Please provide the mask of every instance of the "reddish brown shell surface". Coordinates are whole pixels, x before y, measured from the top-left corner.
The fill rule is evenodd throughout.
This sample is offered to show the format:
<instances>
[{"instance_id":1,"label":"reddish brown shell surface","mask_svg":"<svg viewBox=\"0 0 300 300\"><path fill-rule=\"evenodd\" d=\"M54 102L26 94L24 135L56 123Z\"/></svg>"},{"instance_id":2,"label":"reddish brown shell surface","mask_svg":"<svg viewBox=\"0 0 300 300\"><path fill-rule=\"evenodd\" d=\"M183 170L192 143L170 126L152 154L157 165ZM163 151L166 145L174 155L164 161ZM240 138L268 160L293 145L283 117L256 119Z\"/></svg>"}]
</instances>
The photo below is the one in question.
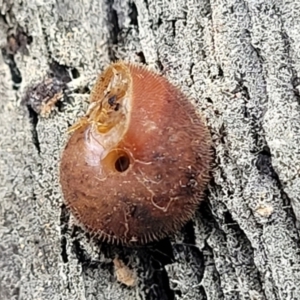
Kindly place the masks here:
<instances>
[{"instance_id":1,"label":"reddish brown shell surface","mask_svg":"<svg viewBox=\"0 0 300 300\"><path fill-rule=\"evenodd\" d=\"M193 215L201 199L208 180L211 160L211 141L209 133L203 122L196 113L194 107L184 95L164 78L150 71L144 67L123 62L118 62L109 66L97 81L91 95L91 102L86 116L71 127L72 134L63 152L60 168L60 181L64 198L68 206L84 227L108 242L132 245L145 243L163 238L181 228Z\"/></svg>"}]
</instances>

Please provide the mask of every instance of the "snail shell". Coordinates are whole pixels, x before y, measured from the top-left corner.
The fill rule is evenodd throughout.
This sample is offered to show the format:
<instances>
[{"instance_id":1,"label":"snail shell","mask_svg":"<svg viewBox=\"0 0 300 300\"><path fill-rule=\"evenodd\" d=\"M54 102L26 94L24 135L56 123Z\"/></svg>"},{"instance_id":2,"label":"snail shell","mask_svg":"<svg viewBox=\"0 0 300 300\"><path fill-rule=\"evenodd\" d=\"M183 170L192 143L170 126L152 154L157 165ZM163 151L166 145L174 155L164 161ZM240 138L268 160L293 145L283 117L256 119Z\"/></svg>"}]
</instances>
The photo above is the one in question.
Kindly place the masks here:
<instances>
[{"instance_id":1,"label":"snail shell","mask_svg":"<svg viewBox=\"0 0 300 300\"><path fill-rule=\"evenodd\" d=\"M205 187L209 179L209 173L212 156L210 135L201 118L197 115L193 106L181 92L164 78L142 66L122 62L118 62L109 66L97 81L91 94L90 105L87 114L71 127L72 134L63 152L60 167L60 181L64 198L69 208L85 228L102 239L112 243L120 243L129 245L142 244L163 238L181 228L193 215L202 198Z\"/></svg>"}]
</instances>

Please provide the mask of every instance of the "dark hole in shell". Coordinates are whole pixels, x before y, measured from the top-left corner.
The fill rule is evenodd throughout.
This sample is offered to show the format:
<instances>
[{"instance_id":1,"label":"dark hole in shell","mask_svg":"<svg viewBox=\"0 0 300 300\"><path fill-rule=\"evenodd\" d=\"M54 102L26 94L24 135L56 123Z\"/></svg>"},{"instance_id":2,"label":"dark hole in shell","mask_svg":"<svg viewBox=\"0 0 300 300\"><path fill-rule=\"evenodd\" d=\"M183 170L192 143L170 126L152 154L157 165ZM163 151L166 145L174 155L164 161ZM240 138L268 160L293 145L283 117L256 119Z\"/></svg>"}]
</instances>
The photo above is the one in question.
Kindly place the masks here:
<instances>
[{"instance_id":1,"label":"dark hole in shell","mask_svg":"<svg viewBox=\"0 0 300 300\"><path fill-rule=\"evenodd\" d=\"M123 155L121 156L116 160L115 164L115 168L118 172L122 172L126 171L129 167L130 161L128 156Z\"/></svg>"}]
</instances>

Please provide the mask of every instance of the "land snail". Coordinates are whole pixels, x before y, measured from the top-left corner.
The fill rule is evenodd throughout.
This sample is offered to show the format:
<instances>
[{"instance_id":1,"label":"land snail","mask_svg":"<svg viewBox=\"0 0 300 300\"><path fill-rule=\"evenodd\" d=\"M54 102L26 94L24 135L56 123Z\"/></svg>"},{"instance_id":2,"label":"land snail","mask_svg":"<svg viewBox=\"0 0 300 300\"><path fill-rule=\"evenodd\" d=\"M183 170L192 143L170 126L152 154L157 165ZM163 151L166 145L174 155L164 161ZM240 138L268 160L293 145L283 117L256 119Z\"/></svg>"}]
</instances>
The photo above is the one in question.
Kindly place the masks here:
<instances>
[{"instance_id":1,"label":"land snail","mask_svg":"<svg viewBox=\"0 0 300 300\"><path fill-rule=\"evenodd\" d=\"M60 181L64 199L68 207L85 229L107 242L128 245L139 245L162 239L180 229L187 221L191 219L203 197L203 193L209 179L209 174L212 158L210 134L201 117L195 112L195 108L183 93L161 76L143 66L120 61L111 64L98 79L91 93L90 104L86 115L70 127L71 135L62 154L60 169Z\"/></svg>"}]
</instances>

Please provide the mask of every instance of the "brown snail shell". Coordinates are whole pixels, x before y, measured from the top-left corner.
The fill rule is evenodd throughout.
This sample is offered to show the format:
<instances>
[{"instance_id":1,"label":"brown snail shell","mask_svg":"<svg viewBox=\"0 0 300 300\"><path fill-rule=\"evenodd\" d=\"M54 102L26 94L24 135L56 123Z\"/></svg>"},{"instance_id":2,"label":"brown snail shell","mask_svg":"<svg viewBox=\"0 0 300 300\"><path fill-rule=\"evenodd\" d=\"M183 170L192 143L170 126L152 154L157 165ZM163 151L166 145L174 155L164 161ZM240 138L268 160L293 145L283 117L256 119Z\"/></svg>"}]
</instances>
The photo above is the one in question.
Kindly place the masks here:
<instances>
[{"instance_id":1,"label":"brown snail shell","mask_svg":"<svg viewBox=\"0 0 300 300\"><path fill-rule=\"evenodd\" d=\"M120 243L129 245L142 244L163 238L179 229L192 217L202 198L205 187L209 179L209 173L212 156L210 135L201 118L197 115L193 106L181 92L164 78L142 66L122 62L118 62L109 66L98 79L91 94L90 105L86 116L81 119L71 128L72 134L63 152L60 167L60 181L64 198L69 208L85 228L102 239L112 243Z\"/></svg>"}]
</instances>

